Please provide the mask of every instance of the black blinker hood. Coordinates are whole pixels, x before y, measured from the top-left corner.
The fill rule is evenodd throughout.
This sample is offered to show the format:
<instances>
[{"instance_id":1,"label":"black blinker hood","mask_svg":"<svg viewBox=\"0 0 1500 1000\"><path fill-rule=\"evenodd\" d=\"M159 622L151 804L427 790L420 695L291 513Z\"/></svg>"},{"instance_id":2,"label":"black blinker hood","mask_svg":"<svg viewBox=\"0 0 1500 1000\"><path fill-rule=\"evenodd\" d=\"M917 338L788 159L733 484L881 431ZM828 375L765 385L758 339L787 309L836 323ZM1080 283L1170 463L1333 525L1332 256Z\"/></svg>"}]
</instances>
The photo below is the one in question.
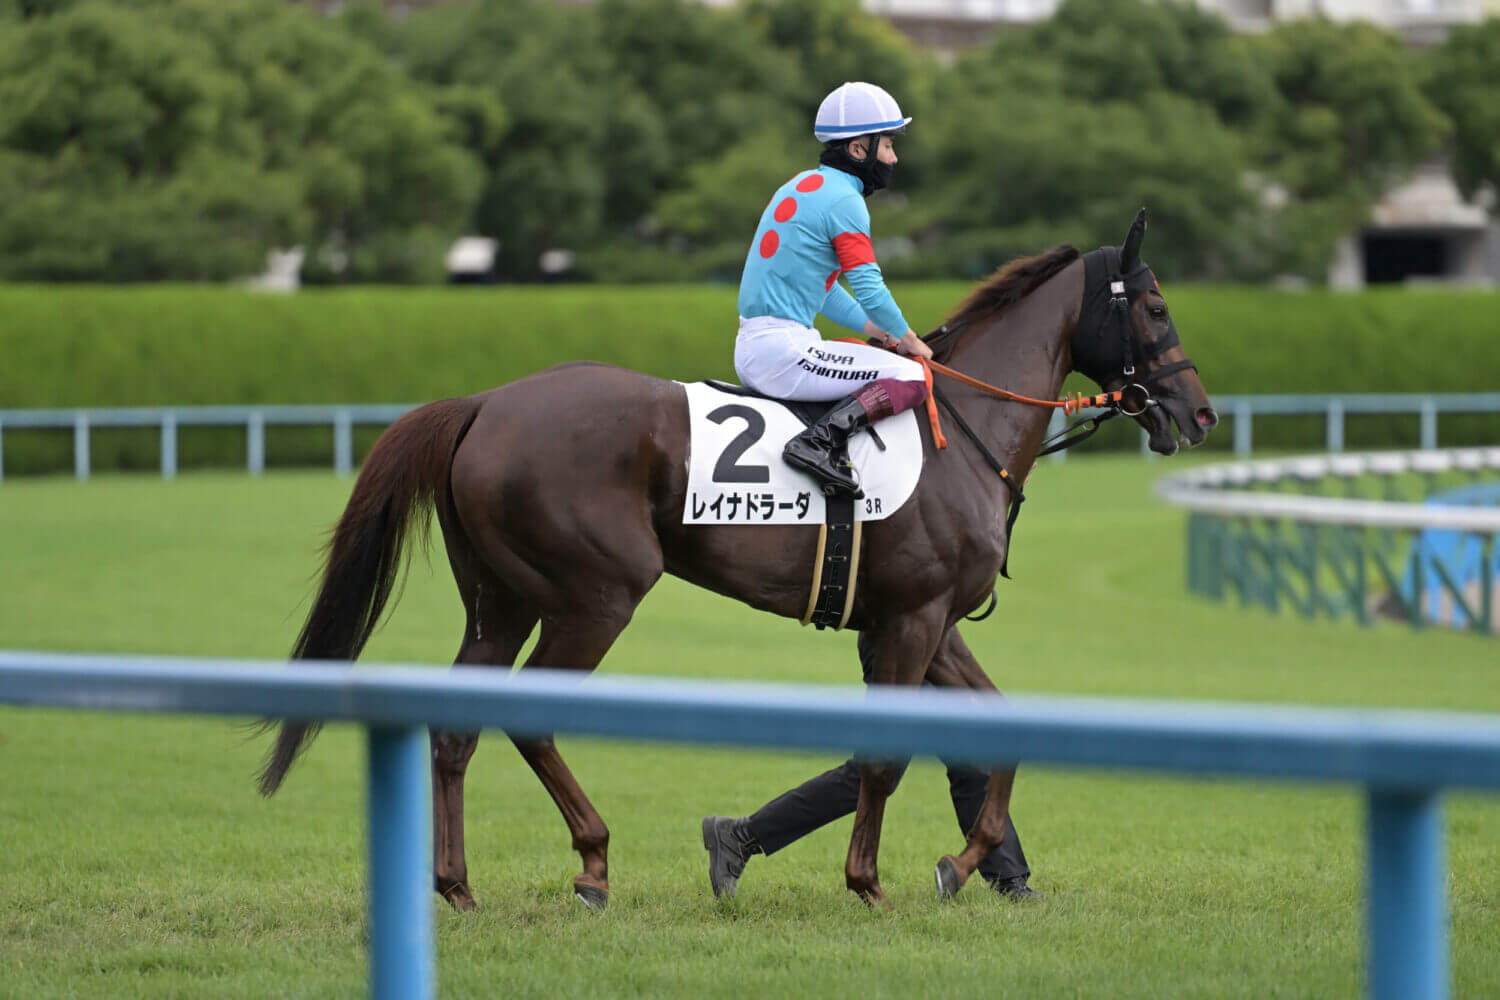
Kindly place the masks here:
<instances>
[{"instance_id":1,"label":"black blinker hood","mask_svg":"<svg viewBox=\"0 0 1500 1000\"><path fill-rule=\"evenodd\" d=\"M1138 369L1134 375L1125 376L1125 369L1132 364L1139 366L1180 343L1175 325L1169 320L1168 334L1159 341L1148 345L1139 342L1127 310L1144 293L1158 285L1148 265L1142 262L1123 278L1127 305L1123 315L1113 316L1111 282L1120 279L1121 248L1106 246L1084 254L1085 280L1080 316L1072 344L1073 368L1103 387L1122 378L1127 382L1147 382L1146 373Z\"/></svg>"}]
</instances>

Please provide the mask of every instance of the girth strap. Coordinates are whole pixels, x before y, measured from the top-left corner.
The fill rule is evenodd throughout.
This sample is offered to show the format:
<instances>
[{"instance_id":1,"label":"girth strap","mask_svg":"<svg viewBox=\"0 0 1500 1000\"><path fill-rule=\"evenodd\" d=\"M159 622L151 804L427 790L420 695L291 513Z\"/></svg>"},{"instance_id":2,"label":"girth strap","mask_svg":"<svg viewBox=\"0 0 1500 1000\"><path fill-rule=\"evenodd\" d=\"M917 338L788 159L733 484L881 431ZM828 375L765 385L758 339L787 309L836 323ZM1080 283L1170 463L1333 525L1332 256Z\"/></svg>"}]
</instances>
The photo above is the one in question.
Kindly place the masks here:
<instances>
[{"instance_id":1,"label":"girth strap","mask_svg":"<svg viewBox=\"0 0 1500 1000\"><path fill-rule=\"evenodd\" d=\"M826 524L820 527L809 605L801 624L813 624L820 630L829 627L842 630L850 617L857 581L862 524L855 518L854 501L848 494L839 494L826 499Z\"/></svg>"}]
</instances>

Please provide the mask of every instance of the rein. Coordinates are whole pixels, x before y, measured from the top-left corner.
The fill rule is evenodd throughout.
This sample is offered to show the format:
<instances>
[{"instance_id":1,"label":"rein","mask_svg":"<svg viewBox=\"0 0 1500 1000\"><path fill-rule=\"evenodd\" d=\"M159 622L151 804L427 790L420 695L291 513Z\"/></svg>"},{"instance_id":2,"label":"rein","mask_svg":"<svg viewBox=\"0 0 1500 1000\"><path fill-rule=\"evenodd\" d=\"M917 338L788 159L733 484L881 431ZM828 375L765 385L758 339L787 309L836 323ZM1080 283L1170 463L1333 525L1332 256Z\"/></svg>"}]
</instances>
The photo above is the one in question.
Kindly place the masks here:
<instances>
[{"instance_id":1,"label":"rein","mask_svg":"<svg viewBox=\"0 0 1500 1000\"><path fill-rule=\"evenodd\" d=\"M937 362L921 358L912 358L926 367L958 382L1000 399L1036 406L1060 409L1067 415L1072 415L1087 407L1112 407L1122 402L1127 390L1117 390L1089 396L1080 393L1057 400L1046 400L1029 397L996 387ZM943 332L947 327L939 327L937 332Z\"/></svg>"},{"instance_id":2,"label":"rein","mask_svg":"<svg viewBox=\"0 0 1500 1000\"><path fill-rule=\"evenodd\" d=\"M1084 433L1071 437L1041 453L1045 455L1083 441L1097 430L1098 422L1123 412L1132 416L1137 415L1154 402L1143 385L1133 384L1124 388L1088 396L1082 393L1056 400L1047 400L1030 397L994 386L931 359L907 356L923 366L928 392L928 414L936 449L947 450L947 440L940 427L934 400L941 402L961 428L983 451L983 446L946 399L938 394L933 384L934 372L999 399L1028 405L1057 409L1070 416L1088 408L1106 408L1108 413L1072 424L1063 432L1044 441L1044 448L1080 427L1088 427ZM861 338L833 338L838 341L880 347L895 352L895 346L873 344ZM940 326L934 333L946 332L947 326ZM984 455L995 466L994 461L985 450ZM1174 372L1179 366L1169 366Z\"/></svg>"}]
</instances>

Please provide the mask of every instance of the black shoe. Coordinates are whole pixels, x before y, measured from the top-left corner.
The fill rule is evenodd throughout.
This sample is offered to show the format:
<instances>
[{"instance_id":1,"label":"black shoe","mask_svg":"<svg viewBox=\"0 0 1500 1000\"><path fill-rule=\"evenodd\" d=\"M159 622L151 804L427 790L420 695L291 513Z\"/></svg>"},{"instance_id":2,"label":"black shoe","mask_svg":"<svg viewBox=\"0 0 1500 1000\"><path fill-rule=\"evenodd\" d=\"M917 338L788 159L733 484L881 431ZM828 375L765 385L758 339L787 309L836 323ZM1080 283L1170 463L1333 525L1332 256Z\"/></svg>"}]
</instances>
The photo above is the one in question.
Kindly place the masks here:
<instances>
[{"instance_id":1,"label":"black shoe","mask_svg":"<svg viewBox=\"0 0 1500 1000\"><path fill-rule=\"evenodd\" d=\"M1016 902L1045 901L1045 896L1030 887L1027 883L1027 876L1013 876L1005 879L987 879L992 888L1005 899Z\"/></svg>"},{"instance_id":2,"label":"black shoe","mask_svg":"<svg viewBox=\"0 0 1500 1000\"><path fill-rule=\"evenodd\" d=\"M783 458L790 465L812 476L826 495L844 494L856 499L862 498L863 494L847 456L846 445L851 434L867 426L869 422L864 406L851 395L841 401L810 426L788 442L783 451Z\"/></svg>"},{"instance_id":3,"label":"black shoe","mask_svg":"<svg viewBox=\"0 0 1500 1000\"><path fill-rule=\"evenodd\" d=\"M720 897L727 894L732 897L736 895L737 883L750 856L761 853L759 846L746 828L744 819L709 815L702 822L703 843L709 854L709 876L714 895Z\"/></svg>"}]
</instances>

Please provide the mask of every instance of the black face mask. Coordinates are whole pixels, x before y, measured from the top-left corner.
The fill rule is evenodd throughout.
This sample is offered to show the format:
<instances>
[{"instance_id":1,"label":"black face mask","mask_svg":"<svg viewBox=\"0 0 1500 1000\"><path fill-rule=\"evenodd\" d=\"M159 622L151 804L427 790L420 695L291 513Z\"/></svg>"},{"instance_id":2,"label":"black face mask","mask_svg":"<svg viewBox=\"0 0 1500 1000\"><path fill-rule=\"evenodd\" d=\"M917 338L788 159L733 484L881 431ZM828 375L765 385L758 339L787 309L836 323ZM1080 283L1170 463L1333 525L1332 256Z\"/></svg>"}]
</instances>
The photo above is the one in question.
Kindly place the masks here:
<instances>
[{"instance_id":1,"label":"black face mask","mask_svg":"<svg viewBox=\"0 0 1500 1000\"><path fill-rule=\"evenodd\" d=\"M862 193L866 198L876 191L888 187L895 169L894 165L880 162L877 155L867 155L866 160L855 160L848 153L849 140L837 144L826 147L820 156L820 163L839 169L858 178L862 184ZM878 138L870 137L875 140L869 146L878 150Z\"/></svg>"}]
</instances>

